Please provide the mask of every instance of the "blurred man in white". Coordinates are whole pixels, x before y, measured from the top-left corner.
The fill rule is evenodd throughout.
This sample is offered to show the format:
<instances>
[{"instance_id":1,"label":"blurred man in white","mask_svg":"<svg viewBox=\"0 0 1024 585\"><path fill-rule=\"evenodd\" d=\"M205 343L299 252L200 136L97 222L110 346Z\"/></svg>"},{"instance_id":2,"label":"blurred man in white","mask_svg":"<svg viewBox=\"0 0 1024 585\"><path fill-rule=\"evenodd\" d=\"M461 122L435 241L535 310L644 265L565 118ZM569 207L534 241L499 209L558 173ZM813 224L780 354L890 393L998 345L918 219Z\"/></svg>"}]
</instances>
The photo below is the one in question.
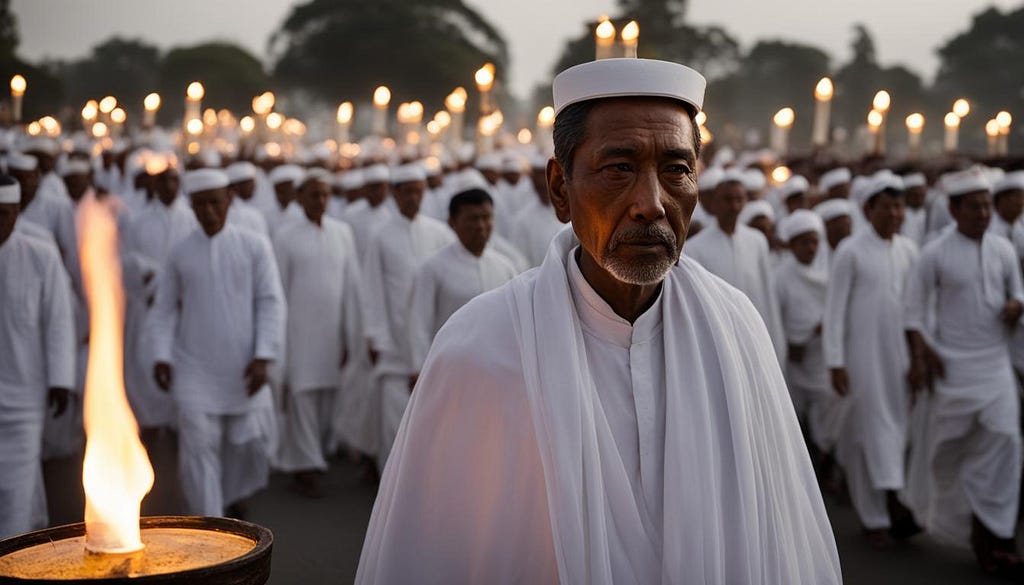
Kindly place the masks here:
<instances>
[{"instance_id":1,"label":"blurred man in white","mask_svg":"<svg viewBox=\"0 0 1024 585\"><path fill-rule=\"evenodd\" d=\"M1024 309L1024 293L1019 266L1011 244L1005 239L986 231L992 214L989 184L981 171L972 168L944 180L956 229L945 232L925 247L908 282L905 298L906 322L911 355L911 383L915 391L933 388L927 442L915 446L927 462L930 496L919 511L930 533L964 546L971 544L983 570L1024 577L1024 566L1015 545L1022 458L1019 397L1007 347L1010 328L1017 326ZM932 306L934 310L934 329L929 327Z\"/></svg>"},{"instance_id":2,"label":"blurred man in white","mask_svg":"<svg viewBox=\"0 0 1024 585\"><path fill-rule=\"evenodd\" d=\"M228 505L230 515L242 515L241 501L267 484L269 459L276 445L276 422L270 390L266 384L268 363L280 357L286 308L280 278L269 242L263 236L226 224L229 202L227 176L220 170L202 169L189 172L183 181L200 227L174 247L161 274L152 319L155 348L154 378L161 389L172 392L178 406L180 473L188 514L222 516Z\"/></svg>"},{"instance_id":3,"label":"blurred man in white","mask_svg":"<svg viewBox=\"0 0 1024 585\"><path fill-rule=\"evenodd\" d=\"M671 63L639 59L606 59L573 67L554 79L554 158L548 165L548 185L558 217L574 227L557 235L542 266L470 301L440 329L420 377L385 472L362 552L356 583L507 583L829 585L842 581L835 544L779 367L763 322L746 297L681 254L696 196L696 175L700 144L695 118L707 83L696 71Z\"/></svg>"},{"instance_id":4,"label":"blurred man in white","mask_svg":"<svg viewBox=\"0 0 1024 585\"><path fill-rule=\"evenodd\" d=\"M352 229L355 238L356 248L365 265L371 241L382 226L396 217L390 206L386 204L390 185L390 172L387 166L379 163L360 170L357 177L362 179L363 185L357 190L363 194L362 198L350 203L342 216Z\"/></svg>"},{"instance_id":5,"label":"blurred man in white","mask_svg":"<svg viewBox=\"0 0 1024 585\"><path fill-rule=\"evenodd\" d=\"M291 222L275 234L274 245L285 296L289 307L283 368L284 380L283 403L285 414L277 465L282 471L294 473L295 487L303 496L318 497L322 495L320 477L327 468L325 448L330 437L332 415L343 368L355 349L364 347L359 290L361 278L351 230L342 222L325 215L329 196L330 172L320 169L309 170L300 187L296 201L304 211L305 220Z\"/></svg>"},{"instance_id":6,"label":"blurred man in white","mask_svg":"<svg viewBox=\"0 0 1024 585\"><path fill-rule=\"evenodd\" d=\"M254 232L269 238L269 229L264 216L252 203L255 190L256 168L252 163L245 161L240 161L232 164L225 169L230 182L229 187L231 198L228 215L228 223Z\"/></svg>"},{"instance_id":7,"label":"blurred man in white","mask_svg":"<svg viewBox=\"0 0 1024 585\"><path fill-rule=\"evenodd\" d=\"M0 539L45 527L48 522L41 464L43 429L48 404L55 407L54 416L62 414L67 406L75 375L75 341L69 281L54 244L15 229L20 209L21 194L19 184L11 177L0 174L0 468Z\"/></svg>"},{"instance_id":8,"label":"blurred man in white","mask_svg":"<svg viewBox=\"0 0 1024 585\"><path fill-rule=\"evenodd\" d=\"M424 263L417 272L413 285L408 320L411 339L411 364L414 375L410 383L414 384L435 335L451 315L473 298L497 287L514 278L518 273L507 258L487 246L493 229L493 204L489 194L481 189L472 189L455 195L450 201L449 223L458 238Z\"/></svg>"},{"instance_id":9,"label":"blurred man in white","mask_svg":"<svg viewBox=\"0 0 1024 585\"><path fill-rule=\"evenodd\" d=\"M926 204L928 184L924 173L912 173L902 176L906 200L906 205L903 222L901 226L901 233L912 241L919 247L924 245L927 227L927 209Z\"/></svg>"},{"instance_id":10,"label":"blurred man in white","mask_svg":"<svg viewBox=\"0 0 1024 585\"><path fill-rule=\"evenodd\" d=\"M455 240L452 230L442 222L419 214L419 205L426 187L425 172L419 164L408 164L395 169L392 175L392 193L399 211L397 216L380 226L370 241L364 260L364 316L371 360L374 365L380 401L380 438L378 465L383 469L409 397L410 354L407 316L415 274L424 261Z\"/></svg>"},{"instance_id":11,"label":"blurred man in white","mask_svg":"<svg viewBox=\"0 0 1024 585\"><path fill-rule=\"evenodd\" d=\"M531 163L530 181L532 188L529 193L530 199L514 218L511 241L526 257L531 267L539 266L542 262L552 239L565 226L558 219L551 204L546 182L546 170L548 157L536 155Z\"/></svg>"},{"instance_id":12,"label":"blurred man in white","mask_svg":"<svg viewBox=\"0 0 1024 585\"><path fill-rule=\"evenodd\" d=\"M847 415L837 443L837 459L845 470L851 497L869 544L880 549L892 546L892 538L905 539L921 531L916 521L896 495L905 485L905 453L908 441L909 393L906 382L909 360L904 337L902 296L905 283L918 254L916 245L898 233L904 205L901 179L888 171L880 171L862 188L855 190L868 222L867 226L842 243L832 261L824 321L824 348L834 390L849 402Z\"/></svg>"}]
</instances>

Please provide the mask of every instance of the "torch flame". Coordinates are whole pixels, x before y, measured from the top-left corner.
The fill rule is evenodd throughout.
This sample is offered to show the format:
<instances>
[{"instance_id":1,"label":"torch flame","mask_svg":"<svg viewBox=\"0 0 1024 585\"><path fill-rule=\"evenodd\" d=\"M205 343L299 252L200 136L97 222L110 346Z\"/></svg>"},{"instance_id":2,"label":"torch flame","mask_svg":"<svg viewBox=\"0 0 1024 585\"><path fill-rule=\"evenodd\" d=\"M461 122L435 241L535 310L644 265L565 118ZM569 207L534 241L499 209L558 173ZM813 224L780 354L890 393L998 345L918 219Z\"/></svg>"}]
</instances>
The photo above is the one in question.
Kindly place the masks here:
<instances>
[{"instance_id":1,"label":"torch flame","mask_svg":"<svg viewBox=\"0 0 1024 585\"><path fill-rule=\"evenodd\" d=\"M116 553L132 552L142 549L139 520L141 501L153 486L154 472L138 433L138 427L126 397L123 376L123 352L124 298L117 247L117 229L112 206L90 197L82 201L78 215L81 264L90 317L90 346L84 398L84 417L87 439L83 470L83 483L86 496L86 548L93 552Z\"/></svg>"}]
</instances>

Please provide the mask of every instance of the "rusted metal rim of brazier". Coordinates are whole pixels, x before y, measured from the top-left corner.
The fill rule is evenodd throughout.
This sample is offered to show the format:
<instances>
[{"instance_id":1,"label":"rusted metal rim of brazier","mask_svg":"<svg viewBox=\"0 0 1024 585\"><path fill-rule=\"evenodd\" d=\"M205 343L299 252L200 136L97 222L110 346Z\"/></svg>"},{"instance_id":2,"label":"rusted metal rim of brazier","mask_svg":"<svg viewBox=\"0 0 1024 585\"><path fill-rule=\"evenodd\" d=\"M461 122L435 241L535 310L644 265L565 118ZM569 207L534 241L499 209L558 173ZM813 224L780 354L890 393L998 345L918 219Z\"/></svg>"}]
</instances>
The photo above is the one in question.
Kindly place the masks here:
<instances>
[{"instance_id":1,"label":"rusted metal rim of brazier","mask_svg":"<svg viewBox=\"0 0 1024 585\"><path fill-rule=\"evenodd\" d=\"M140 529L163 528L193 529L238 535L252 540L256 544L250 551L236 558L215 565L171 573L133 577L124 577L97 579L77 579L74 583L113 585L143 584L148 585L265 585L270 576L273 535L269 529L255 524L231 518L190 516L154 516L141 518ZM85 523L76 523L35 531L0 541L0 557L40 544L83 536L85 532ZM56 583L72 583L65 580L25 579L0 575L0 585L52 585Z\"/></svg>"}]
</instances>

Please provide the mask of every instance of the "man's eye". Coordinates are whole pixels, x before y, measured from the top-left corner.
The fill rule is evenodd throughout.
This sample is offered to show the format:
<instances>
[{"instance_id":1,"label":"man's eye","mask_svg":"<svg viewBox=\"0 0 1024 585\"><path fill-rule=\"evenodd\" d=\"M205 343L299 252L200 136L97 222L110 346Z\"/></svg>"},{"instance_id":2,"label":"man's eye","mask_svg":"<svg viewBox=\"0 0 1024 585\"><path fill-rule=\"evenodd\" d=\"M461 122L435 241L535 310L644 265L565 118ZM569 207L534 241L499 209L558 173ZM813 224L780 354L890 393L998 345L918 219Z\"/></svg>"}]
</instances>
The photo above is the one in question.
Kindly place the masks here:
<instances>
[{"instance_id":1,"label":"man's eye","mask_svg":"<svg viewBox=\"0 0 1024 585\"><path fill-rule=\"evenodd\" d=\"M632 166L628 163L614 163L604 167L605 170L619 172L632 172Z\"/></svg>"},{"instance_id":2,"label":"man's eye","mask_svg":"<svg viewBox=\"0 0 1024 585\"><path fill-rule=\"evenodd\" d=\"M667 172L675 174L689 174L692 172L689 166L684 164L677 164L675 165L671 165L666 168Z\"/></svg>"}]
</instances>

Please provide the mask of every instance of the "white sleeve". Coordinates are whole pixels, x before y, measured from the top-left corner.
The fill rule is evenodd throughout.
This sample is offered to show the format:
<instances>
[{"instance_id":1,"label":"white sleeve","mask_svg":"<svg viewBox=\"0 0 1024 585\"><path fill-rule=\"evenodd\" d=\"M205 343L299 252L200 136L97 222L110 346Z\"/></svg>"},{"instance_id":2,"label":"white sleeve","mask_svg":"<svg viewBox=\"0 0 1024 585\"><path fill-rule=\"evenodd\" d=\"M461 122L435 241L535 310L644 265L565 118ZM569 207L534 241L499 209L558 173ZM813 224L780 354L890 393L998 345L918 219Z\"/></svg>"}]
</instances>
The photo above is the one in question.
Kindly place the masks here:
<instances>
[{"instance_id":1,"label":"white sleeve","mask_svg":"<svg viewBox=\"0 0 1024 585\"><path fill-rule=\"evenodd\" d=\"M363 299L366 335L373 345L374 349L379 352L393 350L395 346L389 332L383 269L382 237L372 237L366 251Z\"/></svg>"},{"instance_id":2,"label":"white sleeve","mask_svg":"<svg viewBox=\"0 0 1024 585\"><path fill-rule=\"evenodd\" d=\"M149 316L149 325L153 341L154 361L171 363L174 339L179 312L180 292L180 276L175 254L171 253L163 269L156 278L156 291L155 300Z\"/></svg>"},{"instance_id":3,"label":"white sleeve","mask_svg":"<svg viewBox=\"0 0 1024 585\"><path fill-rule=\"evenodd\" d=\"M46 272L42 294L41 305L43 309L41 326L45 336L44 342L47 388L74 389L76 359L75 340L73 333L73 315L69 279L55 251L45 267Z\"/></svg>"},{"instance_id":4,"label":"white sleeve","mask_svg":"<svg viewBox=\"0 0 1024 585\"><path fill-rule=\"evenodd\" d=\"M421 370L432 341L433 325L436 319L437 303L437 280L431 266L428 262L417 271L412 289L412 295L408 315L408 325L410 341L410 366L413 372L417 372Z\"/></svg>"},{"instance_id":5,"label":"white sleeve","mask_svg":"<svg viewBox=\"0 0 1024 585\"><path fill-rule=\"evenodd\" d=\"M828 286L823 324L823 341L826 364L830 368L845 367L845 346L846 320L849 300L855 277L855 259L854 254L849 247L842 247L833 259L833 263Z\"/></svg>"},{"instance_id":6,"label":"white sleeve","mask_svg":"<svg viewBox=\"0 0 1024 585\"><path fill-rule=\"evenodd\" d=\"M283 339L286 314L286 304L274 255L267 240L261 237L255 237L253 270L255 329L255 348L254 359L276 360L283 355L281 344Z\"/></svg>"}]
</instances>

